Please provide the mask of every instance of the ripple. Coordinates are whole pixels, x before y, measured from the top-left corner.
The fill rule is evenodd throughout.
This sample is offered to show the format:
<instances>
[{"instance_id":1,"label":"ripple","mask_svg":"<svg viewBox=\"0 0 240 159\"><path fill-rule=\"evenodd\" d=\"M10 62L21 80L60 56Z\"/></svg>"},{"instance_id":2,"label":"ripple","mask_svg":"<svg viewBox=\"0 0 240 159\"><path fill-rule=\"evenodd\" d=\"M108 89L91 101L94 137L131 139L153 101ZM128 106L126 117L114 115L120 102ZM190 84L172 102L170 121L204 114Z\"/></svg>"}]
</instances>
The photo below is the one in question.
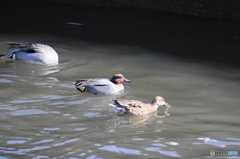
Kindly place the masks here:
<instances>
[{"instance_id":1,"label":"ripple","mask_svg":"<svg viewBox=\"0 0 240 159\"><path fill-rule=\"evenodd\" d=\"M14 78L18 77L19 77L19 76L7 74L0 74L1 77L16 77Z\"/></svg>"},{"instance_id":2,"label":"ripple","mask_svg":"<svg viewBox=\"0 0 240 159\"><path fill-rule=\"evenodd\" d=\"M33 157L33 159L40 159L49 158L49 156L42 155L38 155L38 156Z\"/></svg>"},{"instance_id":3,"label":"ripple","mask_svg":"<svg viewBox=\"0 0 240 159\"><path fill-rule=\"evenodd\" d=\"M0 79L0 82L3 83L9 83L14 82L8 79Z\"/></svg>"},{"instance_id":4,"label":"ripple","mask_svg":"<svg viewBox=\"0 0 240 159\"><path fill-rule=\"evenodd\" d=\"M28 115L43 114L47 114L51 113L55 114L60 113L58 111L54 111L48 112L37 109L25 109L23 110L18 110L8 113L11 115L17 116Z\"/></svg>"},{"instance_id":5,"label":"ripple","mask_svg":"<svg viewBox=\"0 0 240 159\"><path fill-rule=\"evenodd\" d=\"M212 139L208 137L203 137L201 138L197 138L198 140L202 140L205 142L201 143L196 142L198 143L192 143L195 144L206 144L215 146L220 147L225 147L229 145L239 145L240 147L240 142L233 142L223 141L219 141L215 139Z\"/></svg>"},{"instance_id":6,"label":"ripple","mask_svg":"<svg viewBox=\"0 0 240 159\"><path fill-rule=\"evenodd\" d=\"M87 113L86 113L83 115L91 118L96 117L106 117L106 115L104 115L98 112L89 112Z\"/></svg>"},{"instance_id":7,"label":"ripple","mask_svg":"<svg viewBox=\"0 0 240 159\"><path fill-rule=\"evenodd\" d=\"M47 131L53 131L60 130L60 128L45 128L42 130Z\"/></svg>"},{"instance_id":8,"label":"ripple","mask_svg":"<svg viewBox=\"0 0 240 159\"><path fill-rule=\"evenodd\" d=\"M23 140L9 140L8 139L7 144L23 144L27 141Z\"/></svg>"},{"instance_id":9,"label":"ripple","mask_svg":"<svg viewBox=\"0 0 240 159\"><path fill-rule=\"evenodd\" d=\"M63 142L62 142L55 144L52 145L53 147L65 145L65 144L73 142L80 140L80 138L76 138L74 139L70 139Z\"/></svg>"},{"instance_id":10,"label":"ripple","mask_svg":"<svg viewBox=\"0 0 240 159\"><path fill-rule=\"evenodd\" d=\"M46 143L54 141L53 139L46 139L42 140L31 144L39 144Z\"/></svg>"},{"instance_id":11,"label":"ripple","mask_svg":"<svg viewBox=\"0 0 240 159\"><path fill-rule=\"evenodd\" d=\"M32 149L22 149L16 150L16 148L8 147L0 147L0 153L7 154L21 155L25 155L26 153L24 152L28 152ZM0 157L2 157L1 155Z\"/></svg>"},{"instance_id":12,"label":"ripple","mask_svg":"<svg viewBox=\"0 0 240 159\"><path fill-rule=\"evenodd\" d=\"M174 145L179 145L179 143L175 142L166 142L166 144L172 145L176 146Z\"/></svg>"},{"instance_id":13,"label":"ripple","mask_svg":"<svg viewBox=\"0 0 240 159\"><path fill-rule=\"evenodd\" d=\"M7 74L0 74L0 77L6 77L7 79L3 78L1 79L0 80L1 83L12 83L13 81L7 78L9 78L13 77L14 78L18 78L19 76Z\"/></svg>"},{"instance_id":14,"label":"ripple","mask_svg":"<svg viewBox=\"0 0 240 159\"><path fill-rule=\"evenodd\" d=\"M168 147L166 145L159 143L155 143L151 145L153 145L153 146L166 147Z\"/></svg>"},{"instance_id":15,"label":"ripple","mask_svg":"<svg viewBox=\"0 0 240 159\"><path fill-rule=\"evenodd\" d=\"M4 105L0 104L0 110L17 110L18 108L12 106Z\"/></svg>"},{"instance_id":16,"label":"ripple","mask_svg":"<svg viewBox=\"0 0 240 159\"><path fill-rule=\"evenodd\" d=\"M34 147L30 150L40 150L52 148L49 146L37 146L35 147Z\"/></svg>"},{"instance_id":17,"label":"ripple","mask_svg":"<svg viewBox=\"0 0 240 159\"><path fill-rule=\"evenodd\" d=\"M72 130L78 131L82 131L88 129L86 128L76 128Z\"/></svg>"},{"instance_id":18,"label":"ripple","mask_svg":"<svg viewBox=\"0 0 240 159\"><path fill-rule=\"evenodd\" d=\"M108 151L120 153L131 154L141 155L142 154L140 150L131 149L119 147L117 147L114 145L108 145L104 146L100 148L99 149Z\"/></svg>"},{"instance_id":19,"label":"ripple","mask_svg":"<svg viewBox=\"0 0 240 159\"><path fill-rule=\"evenodd\" d=\"M26 153L19 151L14 151L4 150L0 150L0 152L4 153L5 154L10 154L21 155L25 155Z\"/></svg>"},{"instance_id":20,"label":"ripple","mask_svg":"<svg viewBox=\"0 0 240 159\"><path fill-rule=\"evenodd\" d=\"M31 103L40 102L44 100L14 100L10 102L13 103L18 104L25 103Z\"/></svg>"},{"instance_id":21,"label":"ripple","mask_svg":"<svg viewBox=\"0 0 240 159\"><path fill-rule=\"evenodd\" d=\"M172 151L162 151L161 149L160 153L168 156L176 157L180 157L182 156L176 153L178 152Z\"/></svg>"},{"instance_id":22,"label":"ripple","mask_svg":"<svg viewBox=\"0 0 240 159\"><path fill-rule=\"evenodd\" d=\"M95 144L93 145L95 146L99 146L97 147L102 146L101 144L97 143Z\"/></svg>"},{"instance_id":23,"label":"ripple","mask_svg":"<svg viewBox=\"0 0 240 159\"><path fill-rule=\"evenodd\" d=\"M145 150L150 151L155 151L159 152L161 148L157 147L146 147Z\"/></svg>"},{"instance_id":24,"label":"ripple","mask_svg":"<svg viewBox=\"0 0 240 159\"><path fill-rule=\"evenodd\" d=\"M44 96L41 98L54 99L62 99L66 98L66 96L56 95L46 95L48 96Z\"/></svg>"},{"instance_id":25,"label":"ripple","mask_svg":"<svg viewBox=\"0 0 240 159\"><path fill-rule=\"evenodd\" d=\"M239 140L240 142L240 138L227 138L225 139L232 140Z\"/></svg>"},{"instance_id":26,"label":"ripple","mask_svg":"<svg viewBox=\"0 0 240 159\"><path fill-rule=\"evenodd\" d=\"M17 149L13 148L0 147L0 152L4 154L8 154L21 155L25 155L29 152L33 151L37 151L46 149L50 149L52 147L48 146L37 146L32 148L26 149L21 149L15 150ZM1 159L2 159L2 156L0 156Z\"/></svg>"},{"instance_id":27,"label":"ripple","mask_svg":"<svg viewBox=\"0 0 240 159\"><path fill-rule=\"evenodd\" d=\"M161 154L173 157L181 157L181 155L180 155L175 151L171 151L161 150L161 148L157 147L146 147L145 150L150 151L155 151L161 153Z\"/></svg>"},{"instance_id":28,"label":"ripple","mask_svg":"<svg viewBox=\"0 0 240 159\"><path fill-rule=\"evenodd\" d=\"M1 156L0 155L1 159L8 159L10 158L5 156Z\"/></svg>"},{"instance_id":29,"label":"ripple","mask_svg":"<svg viewBox=\"0 0 240 159\"><path fill-rule=\"evenodd\" d=\"M133 138L132 140L142 141L146 140L143 138Z\"/></svg>"},{"instance_id":30,"label":"ripple","mask_svg":"<svg viewBox=\"0 0 240 159\"><path fill-rule=\"evenodd\" d=\"M43 86L47 84L45 83L32 83L39 86Z\"/></svg>"}]
</instances>

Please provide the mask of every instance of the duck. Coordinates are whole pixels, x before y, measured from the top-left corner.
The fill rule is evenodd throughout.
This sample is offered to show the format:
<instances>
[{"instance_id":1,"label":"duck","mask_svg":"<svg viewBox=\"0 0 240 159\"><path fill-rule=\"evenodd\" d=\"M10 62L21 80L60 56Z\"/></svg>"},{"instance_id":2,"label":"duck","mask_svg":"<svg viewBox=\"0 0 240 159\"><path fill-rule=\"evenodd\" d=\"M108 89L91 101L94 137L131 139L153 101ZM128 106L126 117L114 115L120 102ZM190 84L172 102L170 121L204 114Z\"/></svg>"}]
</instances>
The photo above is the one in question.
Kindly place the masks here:
<instances>
[{"instance_id":1,"label":"duck","mask_svg":"<svg viewBox=\"0 0 240 159\"><path fill-rule=\"evenodd\" d=\"M83 79L77 80L75 84L74 84L77 90L81 92L88 92L96 94L114 94L120 92L124 90L124 86L123 86L122 82L130 82L128 83L132 82L126 78L121 74L114 74L111 79L105 78L99 78Z\"/></svg>"},{"instance_id":2,"label":"duck","mask_svg":"<svg viewBox=\"0 0 240 159\"><path fill-rule=\"evenodd\" d=\"M144 103L140 101L136 100L117 99L115 99L113 104L109 103L107 104L111 106L112 106L117 113L122 114L142 115L146 115L154 112L157 111L158 107L160 106L164 106L168 108L172 106L164 101L166 100L161 96L156 96L151 103Z\"/></svg>"},{"instance_id":3,"label":"duck","mask_svg":"<svg viewBox=\"0 0 240 159\"><path fill-rule=\"evenodd\" d=\"M59 58L57 52L51 47L45 44L35 43L23 43L9 42L5 43L11 46L7 49L10 49L7 54L2 57L11 58L14 60L20 60L25 62L41 64L48 65L54 65L59 63Z\"/></svg>"}]
</instances>

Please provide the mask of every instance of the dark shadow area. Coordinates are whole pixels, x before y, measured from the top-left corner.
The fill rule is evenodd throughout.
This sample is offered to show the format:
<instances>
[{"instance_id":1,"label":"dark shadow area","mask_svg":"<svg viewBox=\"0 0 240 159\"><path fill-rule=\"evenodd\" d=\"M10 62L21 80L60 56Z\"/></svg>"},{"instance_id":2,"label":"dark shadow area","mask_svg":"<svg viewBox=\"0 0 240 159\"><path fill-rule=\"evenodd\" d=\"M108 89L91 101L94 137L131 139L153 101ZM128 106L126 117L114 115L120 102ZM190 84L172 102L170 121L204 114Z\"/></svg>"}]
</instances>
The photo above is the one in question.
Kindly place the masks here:
<instances>
[{"instance_id":1,"label":"dark shadow area","mask_svg":"<svg viewBox=\"0 0 240 159\"><path fill-rule=\"evenodd\" d=\"M185 59L195 59L204 62L217 62L223 64L239 67L238 56L240 49L240 20L219 20L202 18L191 16L166 13L146 9L126 8L100 8L82 7L69 5L65 5L43 2L21 1L8 1L0 5L0 12L2 21L0 27L0 33L39 33L73 38L98 44L111 45L115 45L134 46L146 49Z\"/></svg>"}]
</instances>

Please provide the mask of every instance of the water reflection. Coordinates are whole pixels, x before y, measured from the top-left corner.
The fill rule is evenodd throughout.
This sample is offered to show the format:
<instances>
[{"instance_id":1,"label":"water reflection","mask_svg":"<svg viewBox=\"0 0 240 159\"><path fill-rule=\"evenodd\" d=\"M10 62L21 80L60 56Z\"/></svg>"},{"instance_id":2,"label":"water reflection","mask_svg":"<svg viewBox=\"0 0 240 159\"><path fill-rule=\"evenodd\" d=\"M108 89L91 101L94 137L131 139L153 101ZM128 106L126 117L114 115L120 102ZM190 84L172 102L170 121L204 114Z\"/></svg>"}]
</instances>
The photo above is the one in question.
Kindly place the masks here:
<instances>
[{"instance_id":1,"label":"water reflection","mask_svg":"<svg viewBox=\"0 0 240 159\"><path fill-rule=\"evenodd\" d=\"M239 147L239 97L239 71L230 68L218 69L212 69L199 63L184 62L173 58L155 54L148 50L131 46L102 46L72 39L53 37L46 38L44 34L34 36L25 36L24 40L33 41L35 37L55 47L61 57L59 66L49 67L21 62L7 63L1 60L0 85L0 134L1 140L0 157L15 158L53 158L158 158L190 158L197 157L201 158L208 157L211 149L219 148L227 150ZM127 86L124 93L109 96L78 92L73 85L75 80L81 78L107 77L117 72L123 73L134 81L131 85ZM144 116L118 115L106 104L117 98L134 99L147 102L155 95L163 95L173 106L168 110L169 116L164 116L165 109L160 109L156 112ZM119 55L117 61L115 55Z\"/></svg>"},{"instance_id":2,"label":"water reflection","mask_svg":"<svg viewBox=\"0 0 240 159\"><path fill-rule=\"evenodd\" d=\"M225 141L220 141L213 139L212 139L208 137L204 137L202 138L198 138L198 140L202 140L204 142L202 143L192 143L195 144L207 144L219 147L225 147L229 145L239 145L240 147L240 142ZM236 139L233 140L240 140L236 138Z\"/></svg>"},{"instance_id":3,"label":"water reflection","mask_svg":"<svg viewBox=\"0 0 240 159\"><path fill-rule=\"evenodd\" d=\"M117 115L114 113L111 114L116 116L109 120L108 120L106 124L110 130L113 130L120 127L120 128L123 127L135 128L140 127L147 127L148 124L152 124L156 123L160 124L163 123L163 119L162 121L161 118L165 118L167 116L165 115L159 115L159 113L157 110L156 112L149 114L140 116L130 115L129 114L125 115Z\"/></svg>"},{"instance_id":4,"label":"water reflection","mask_svg":"<svg viewBox=\"0 0 240 159\"><path fill-rule=\"evenodd\" d=\"M27 63L20 61L12 61L11 63L4 61L6 60L1 60L0 64L2 65L1 67L6 70L8 69L14 74L8 76L13 76L19 72L24 73L27 75L29 74L34 75L40 76L49 75L60 71L60 69L58 65L50 66L41 65L37 64L33 64Z\"/></svg>"},{"instance_id":5,"label":"water reflection","mask_svg":"<svg viewBox=\"0 0 240 159\"><path fill-rule=\"evenodd\" d=\"M36 109L22 109L20 110L11 111L9 114L14 116L18 116L25 115L23 116L30 115L43 114L56 113L60 113L56 111L53 111L49 112Z\"/></svg>"},{"instance_id":6,"label":"water reflection","mask_svg":"<svg viewBox=\"0 0 240 159\"><path fill-rule=\"evenodd\" d=\"M141 155L142 154L141 151L132 149L125 148L119 147L114 146L116 145L105 145L105 146L98 148L101 150L105 150L113 152L121 153L130 154Z\"/></svg>"}]
</instances>

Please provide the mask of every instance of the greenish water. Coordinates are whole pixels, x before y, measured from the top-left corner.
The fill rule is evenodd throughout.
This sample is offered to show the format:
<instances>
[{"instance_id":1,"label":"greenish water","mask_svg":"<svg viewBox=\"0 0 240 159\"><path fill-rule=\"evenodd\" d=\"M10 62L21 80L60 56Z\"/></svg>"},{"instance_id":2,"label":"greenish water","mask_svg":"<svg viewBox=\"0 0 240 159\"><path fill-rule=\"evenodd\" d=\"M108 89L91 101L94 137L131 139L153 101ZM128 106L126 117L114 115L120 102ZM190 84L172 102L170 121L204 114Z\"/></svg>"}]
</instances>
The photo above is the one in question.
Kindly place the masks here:
<instances>
[{"instance_id":1,"label":"greenish water","mask_svg":"<svg viewBox=\"0 0 240 159\"><path fill-rule=\"evenodd\" d=\"M41 39L45 37L54 41L48 45L53 46L61 57L60 64L54 67L31 64L20 62L11 62L1 61L0 86L1 102L0 100L1 140L0 155L4 158L111 158L203 158L209 157L210 150L221 151L239 150L239 98L239 74L237 70L224 67L216 69L205 66L200 63L183 62L173 58L161 56L140 48L132 47L95 45L76 40L64 39L72 44L67 46L62 43L55 43L56 36L34 35ZM159 112L149 116L139 117L127 115L123 116L118 115L106 104L112 101L116 96L129 99L135 99L150 102L156 94L163 96L172 106L168 111L171 115L166 117L161 115L164 110L159 108ZM126 91L121 94L108 96L83 93L78 92L72 84L79 78L102 77L110 77L115 73L122 73L134 83L125 83ZM26 40L33 41L31 36L25 34ZM9 39L13 37L4 37L1 42ZM229 156L220 156L224 158Z\"/></svg>"},{"instance_id":2,"label":"greenish water","mask_svg":"<svg viewBox=\"0 0 240 159\"><path fill-rule=\"evenodd\" d=\"M58 53L60 57L60 64L55 66L46 66L26 63L18 61L0 60L0 159L31 158L37 159L50 158L88 159L137 158L216 158L218 152L236 151L240 154L239 117L240 74L238 69L219 63L214 63L208 60L214 59L215 61L231 59L233 53L239 52L238 26L236 21L210 20L171 15L146 10L134 9L85 8L33 2L20 1L11 8L15 11L9 14L2 14L4 20L0 27L0 54L5 54L7 45L2 44L7 41L44 43L53 47ZM157 94L162 96L173 106L168 110L169 116L162 115L165 109L159 108L158 112L145 116L117 115L108 104L116 97L139 100L150 103ZM125 84L125 93L114 95L97 95L78 92L73 85L76 80L83 78L91 78L100 77L109 78L116 73L121 73L134 82ZM219 158L239 158L239 154L225 155L217 156ZM196 56L194 60L184 58L187 54ZM7 13L8 9L1 5L1 13ZM33 18L25 19L29 14L30 9ZM210 150L215 150L215 156L210 156Z\"/></svg>"}]
</instances>

